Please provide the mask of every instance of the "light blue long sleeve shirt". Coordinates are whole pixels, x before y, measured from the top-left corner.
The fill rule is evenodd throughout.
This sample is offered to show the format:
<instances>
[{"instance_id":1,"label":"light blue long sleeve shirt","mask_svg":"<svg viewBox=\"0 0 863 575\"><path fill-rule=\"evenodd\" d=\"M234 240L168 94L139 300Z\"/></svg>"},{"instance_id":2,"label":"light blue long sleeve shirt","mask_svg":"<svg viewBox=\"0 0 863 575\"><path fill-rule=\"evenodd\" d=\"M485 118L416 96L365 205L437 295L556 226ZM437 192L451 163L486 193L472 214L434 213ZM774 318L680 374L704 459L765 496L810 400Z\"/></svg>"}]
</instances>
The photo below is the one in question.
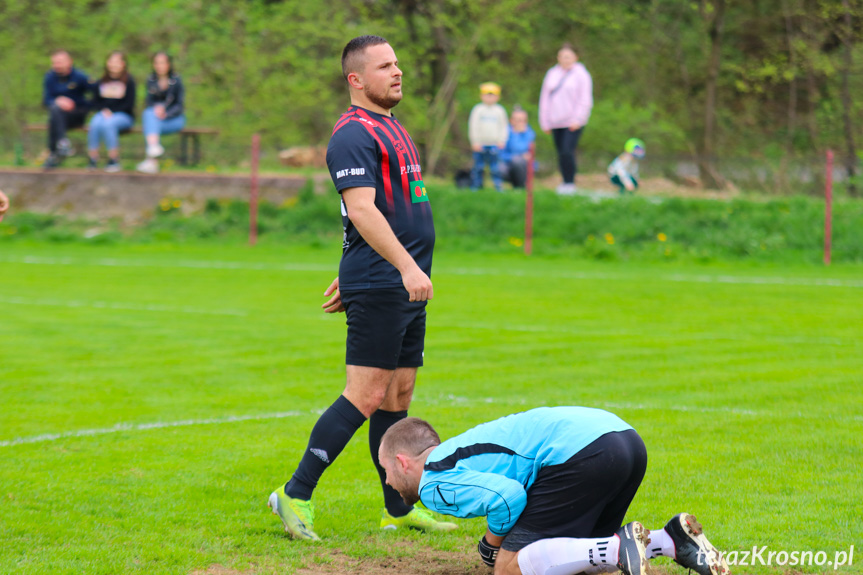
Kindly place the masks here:
<instances>
[{"instance_id":1,"label":"light blue long sleeve shirt","mask_svg":"<svg viewBox=\"0 0 863 575\"><path fill-rule=\"evenodd\" d=\"M605 433L628 430L633 428L615 415L604 410L582 407L544 407L512 415L480 425L444 442L431 451L426 461L419 488L420 499L427 508L443 514L464 518L487 517L489 529L496 535L504 536L511 530L526 506L527 493L542 468L563 463Z\"/></svg>"}]
</instances>

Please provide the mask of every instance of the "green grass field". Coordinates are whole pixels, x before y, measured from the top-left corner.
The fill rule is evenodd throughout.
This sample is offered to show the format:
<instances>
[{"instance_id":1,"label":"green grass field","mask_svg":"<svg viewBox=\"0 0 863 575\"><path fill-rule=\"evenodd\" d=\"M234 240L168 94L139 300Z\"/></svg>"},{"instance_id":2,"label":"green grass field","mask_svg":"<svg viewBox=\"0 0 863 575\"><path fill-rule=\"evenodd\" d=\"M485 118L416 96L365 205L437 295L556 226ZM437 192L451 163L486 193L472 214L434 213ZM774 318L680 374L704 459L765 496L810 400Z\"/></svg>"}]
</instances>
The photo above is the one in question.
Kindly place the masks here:
<instances>
[{"instance_id":1,"label":"green grass field","mask_svg":"<svg viewBox=\"0 0 863 575\"><path fill-rule=\"evenodd\" d=\"M19 242L0 247L0 573L81 574L445 573L486 573L473 549L485 526L481 520L461 521L457 533L431 536L377 531L381 500L363 428L323 479L315 496L320 545L290 541L265 505L268 494L292 472L318 414L340 394L344 379L344 318L321 313L322 292L335 275L339 250L269 246L82 246ZM630 422L645 439L651 461L629 516L657 529L675 512L686 510L701 518L712 541L725 550L824 551L828 560L855 545L855 562L836 572L863 573L863 511L860 463L863 458L863 267L599 263L551 257L529 259L519 255L469 255L443 252L437 253L426 352L411 413L431 420L445 438L483 421L536 406L570 404L606 407ZM732 573L834 572L833 566L758 566L734 567ZM656 563L672 573L684 573L666 560Z\"/></svg>"}]
</instances>

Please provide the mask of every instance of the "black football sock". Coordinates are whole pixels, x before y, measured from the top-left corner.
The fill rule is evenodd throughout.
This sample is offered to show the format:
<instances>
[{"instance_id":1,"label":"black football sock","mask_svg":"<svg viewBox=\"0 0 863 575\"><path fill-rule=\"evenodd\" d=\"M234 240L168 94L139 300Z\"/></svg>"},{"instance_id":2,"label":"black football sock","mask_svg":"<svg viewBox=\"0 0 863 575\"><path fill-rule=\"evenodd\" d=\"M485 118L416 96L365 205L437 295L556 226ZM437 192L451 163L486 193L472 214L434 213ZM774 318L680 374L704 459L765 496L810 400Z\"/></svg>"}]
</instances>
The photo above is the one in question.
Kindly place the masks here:
<instances>
[{"instance_id":1,"label":"black football sock","mask_svg":"<svg viewBox=\"0 0 863 575\"><path fill-rule=\"evenodd\" d=\"M290 497L305 500L311 499L312 493L325 470L339 455L357 430L362 426L366 418L344 395L340 397L320 416L311 433L307 449L291 479L284 487L285 493Z\"/></svg>"},{"instance_id":2,"label":"black football sock","mask_svg":"<svg viewBox=\"0 0 863 575\"><path fill-rule=\"evenodd\" d=\"M386 473L379 461L378 452L383 435L392 425L407 417L407 411L401 411L395 412L378 409L371 417L369 421L369 444L372 458L379 475L384 495L385 506L389 514L394 517L400 517L406 515L412 510L412 506L407 505L395 489L386 484Z\"/></svg>"}]
</instances>

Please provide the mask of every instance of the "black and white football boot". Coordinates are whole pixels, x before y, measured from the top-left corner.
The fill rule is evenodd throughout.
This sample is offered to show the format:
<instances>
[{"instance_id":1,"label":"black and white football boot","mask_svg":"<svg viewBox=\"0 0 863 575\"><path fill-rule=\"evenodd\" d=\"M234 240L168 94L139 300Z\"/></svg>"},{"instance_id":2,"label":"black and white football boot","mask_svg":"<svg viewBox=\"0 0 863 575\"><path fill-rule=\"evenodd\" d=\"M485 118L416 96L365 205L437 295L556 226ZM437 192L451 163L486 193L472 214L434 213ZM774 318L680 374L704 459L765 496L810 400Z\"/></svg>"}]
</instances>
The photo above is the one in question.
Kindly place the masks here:
<instances>
[{"instance_id":1,"label":"black and white football boot","mask_svg":"<svg viewBox=\"0 0 863 575\"><path fill-rule=\"evenodd\" d=\"M704 535L702 526L697 520L695 516L687 513L680 513L671 519L664 528L671 538L675 546L675 562L701 575L730 575L728 564L723 556L708 540Z\"/></svg>"},{"instance_id":2,"label":"black and white football boot","mask_svg":"<svg viewBox=\"0 0 863 575\"><path fill-rule=\"evenodd\" d=\"M620 541L617 568L626 575L648 575L648 563L645 552L646 546L650 542L649 531L640 523L635 521L621 527L616 533Z\"/></svg>"}]
</instances>

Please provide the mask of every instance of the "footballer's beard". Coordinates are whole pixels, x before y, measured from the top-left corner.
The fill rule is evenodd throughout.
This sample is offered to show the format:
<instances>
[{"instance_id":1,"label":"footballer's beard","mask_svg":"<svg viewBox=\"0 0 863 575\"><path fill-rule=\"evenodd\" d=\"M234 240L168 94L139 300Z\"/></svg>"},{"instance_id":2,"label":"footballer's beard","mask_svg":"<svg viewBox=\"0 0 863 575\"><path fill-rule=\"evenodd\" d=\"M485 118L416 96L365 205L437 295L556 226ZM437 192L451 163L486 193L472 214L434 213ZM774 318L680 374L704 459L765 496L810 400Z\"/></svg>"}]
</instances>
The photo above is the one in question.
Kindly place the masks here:
<instances>
[{"instance_id":1,"label":"footballer's beard","mask_svg":"<svg viewBox=\"0 0 863 575\"><path fill-rule=\"evenodd\" d=\"M367 89L366 96L372 103L387 110L394 108L401 100L402 96L401 92L390 94L388 94L386 89L380 92L372 91Z\"/></svg>"},{"instance_id":2,"label":"footballer's beard","mask_svg":"<svg viewBox=\"0 0 863 575\"><path fill-rule=\"evenodd\" d=\"M403 500L407 505L411 506L415 504L419 501L419 481L413 482L405 480L403 484L396 487Z\"/></svg>"},{"instance_id":3,"label":"footballer's beard","mask_svg":"<svg viewBox=\"0 0 863 575\"><path fill-rule=\"evenodd\" d=\"M417 491L412 491L408 493L404 492L400 493L401 496L406 505L412 506L418 502L420 498Z\"/></svg>"}]
</instances>

